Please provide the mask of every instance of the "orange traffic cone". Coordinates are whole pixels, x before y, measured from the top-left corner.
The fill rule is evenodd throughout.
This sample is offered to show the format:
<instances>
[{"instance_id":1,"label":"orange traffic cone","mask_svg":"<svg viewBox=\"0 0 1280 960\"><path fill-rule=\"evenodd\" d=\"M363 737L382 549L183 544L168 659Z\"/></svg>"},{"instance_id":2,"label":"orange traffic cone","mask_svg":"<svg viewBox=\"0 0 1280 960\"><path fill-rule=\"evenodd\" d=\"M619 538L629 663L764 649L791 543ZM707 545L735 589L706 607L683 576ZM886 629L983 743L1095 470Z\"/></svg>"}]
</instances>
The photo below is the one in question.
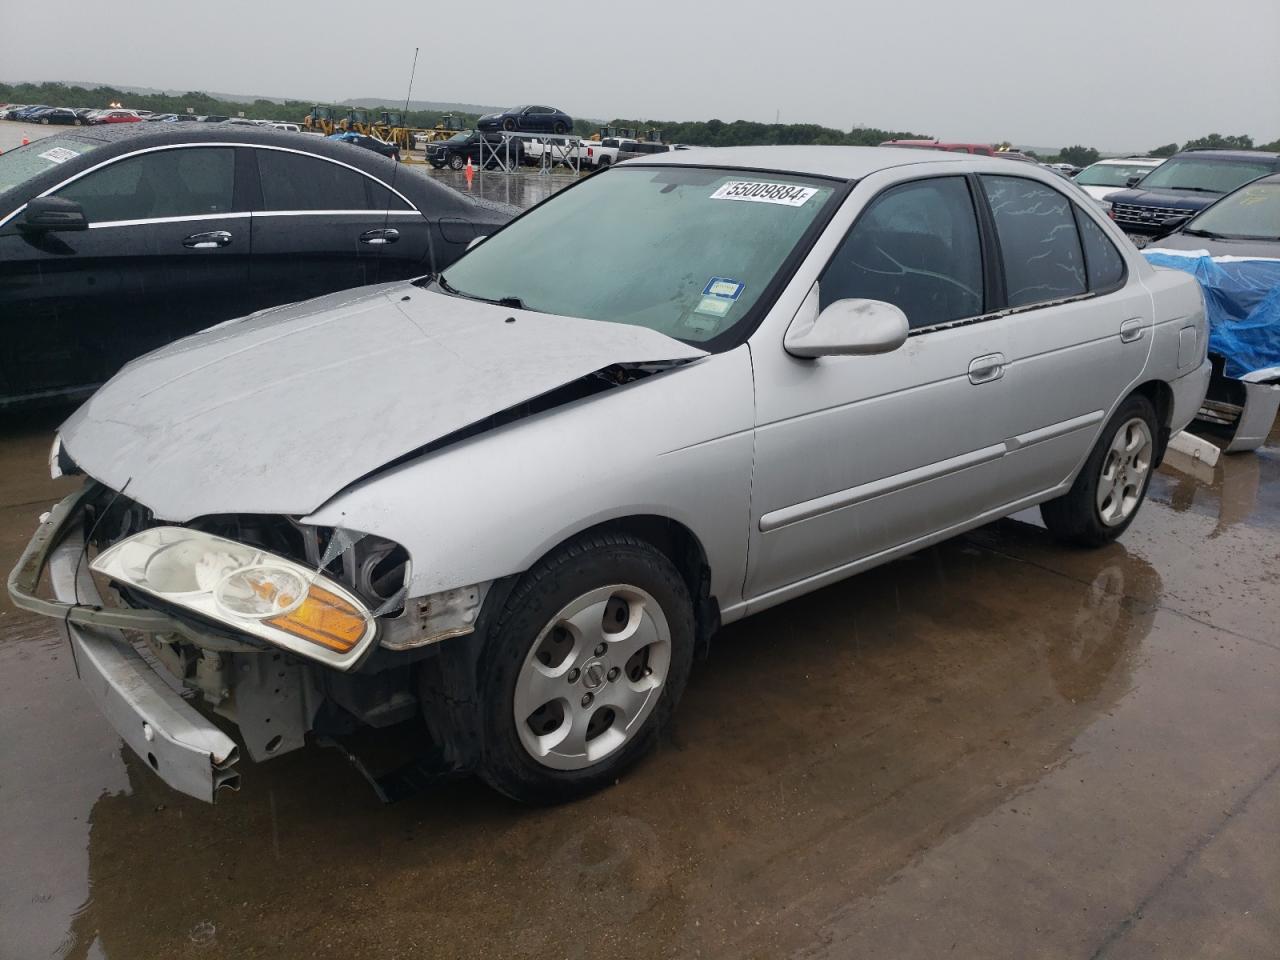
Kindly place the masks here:
<instances>
[{"instance_id":1,"label":"orange traffic cone","mask_svg":"<svg viewBox=\"0 0 1280 960\"><path fill-rule=\"evenodd\" d=\"M468 155L465 168L465 178L468 186L470 189L474 175L474 170L471 159Z\"/></svg>"},{"instance_id":2,"label":"orange traffic cone","mask_svg":"<svg viewBox=\"0 0 1280 960\"><path fill-rule=\"evenodd\" d=\"M22 145L29 145L30 141L28 137L24 136L22 139Z\"/></svg>"}]
</instances>

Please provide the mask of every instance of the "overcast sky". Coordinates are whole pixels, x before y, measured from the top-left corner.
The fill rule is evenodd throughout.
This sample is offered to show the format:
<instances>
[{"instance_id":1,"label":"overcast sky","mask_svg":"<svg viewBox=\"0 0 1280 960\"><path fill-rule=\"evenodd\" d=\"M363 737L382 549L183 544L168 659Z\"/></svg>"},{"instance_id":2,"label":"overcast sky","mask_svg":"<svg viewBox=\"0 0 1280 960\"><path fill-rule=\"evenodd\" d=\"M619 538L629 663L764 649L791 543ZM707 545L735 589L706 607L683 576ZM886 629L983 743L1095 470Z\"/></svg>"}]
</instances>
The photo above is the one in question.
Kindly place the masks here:
<instances>
[{"instance_id":1,"label":"overcast sky","mask_svg":"<svg viewBox=\"0 0 1280 960\"><path fill-rule=\"evenodd\" d=\"M1080 143L1105 149L1142 149L1209 133L1248 133L1261 142L1280 138L1280 0L1065 0L1056 4L1039 0L826 0L788 0L767 4L738 0L598 0L568 4L546 0L387 0L359 3L307 0L245 0L18 3L0 0L0 80L76 80L323 100L365 97L404 98L414 45L422 47L414 99L489 104L547 102L576 115L601 118L703 119L816 122L846 130L855 124L928 133L945 139L1013 142L1052 147Z\"/></svg>"}]
</instances>

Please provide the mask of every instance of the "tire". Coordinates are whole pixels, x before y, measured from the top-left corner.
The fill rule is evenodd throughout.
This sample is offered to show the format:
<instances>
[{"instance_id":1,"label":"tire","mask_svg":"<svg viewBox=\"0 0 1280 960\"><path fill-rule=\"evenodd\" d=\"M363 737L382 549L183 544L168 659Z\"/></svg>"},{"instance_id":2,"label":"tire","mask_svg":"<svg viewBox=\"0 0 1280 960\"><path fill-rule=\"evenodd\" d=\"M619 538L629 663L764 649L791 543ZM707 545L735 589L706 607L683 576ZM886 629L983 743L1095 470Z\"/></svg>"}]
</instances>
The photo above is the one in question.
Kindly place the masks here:
<instances>
[{"instance_id":1,"label":"tire","mask_svg":"<svg viewBox=\"0 0 1280 960\"><path fill-rule=\"evenodd\" d=\"M448 164L450 168L456 171L462 170L465 166L465 159L460 155L455 154L449 158Z\"/></svg>"},{"instance_id":2,"label":"tire","mask_svg":"<svg viewBox=\"0 0 1280 960\"><path fill-rule=\"evenodd\" d=\"M516 131L516 121L512 118L509 117L503 120L502 125L503 130L510 132Z\"/></svg>"},{"instance_id":3,"label":"tire","mask_svg":"<svg viewBox=\"0 0 1280 960\"><path fill-rule=\"evenodd\" d=\"M39 122L43 125L49 125L50 122L48 118L42 118Z\"/></svg>"},{"instance_id":4,"label":"tire","mask_svg":"<svg viewBox=\"0 0 1280 960\"><path fill-rule=\"evenodd\" d=\"M1047 528L1058 539L1078 546L1099 547L1111 542L1123 534L1135 517L1145 497L1153 471L1158 430L1155 411L1149 399L1140 394L1133 394L1123 402L1108 422L1071 488L1066 494L1040 505L1041 516Z\"/></svg>"},{"instance_id":5,"label":"tire","mask_svg":"<svg viewBox=\"0 0 1280 960\"><path fill-rule=\"evenodd\" d=\"M567 131L566 125L563 122L557 121L553 127L553 132L558 135L564 135Z\"/></svg>"},{"instance_id":6,"label":"tire","mask_svg":"<svg viewBox=\"0 0 1280 960\"><path fill-rule=\"evenodd\" d=\"M605 168L610 166L612 162L611 158L608 156L600 156L597 166L601 168Z\"/></svg>"},{"instance_id":7,"label":"tire","mask_svg":"<svg viewBox=\"0 0 1280 960\"><path fill-rule=\"evenodd\" d=\"M488 629L478 682L482 720L481 778L508 797L530 804L557 804L606 787L653 746L683 692L691 666L694 643L694 611L686 583L669 559L652 545L624 534L599 534L574 540L558 549L522 576ZM613 633L605 627L625 624Z\"/></svg>"}]
</instances>

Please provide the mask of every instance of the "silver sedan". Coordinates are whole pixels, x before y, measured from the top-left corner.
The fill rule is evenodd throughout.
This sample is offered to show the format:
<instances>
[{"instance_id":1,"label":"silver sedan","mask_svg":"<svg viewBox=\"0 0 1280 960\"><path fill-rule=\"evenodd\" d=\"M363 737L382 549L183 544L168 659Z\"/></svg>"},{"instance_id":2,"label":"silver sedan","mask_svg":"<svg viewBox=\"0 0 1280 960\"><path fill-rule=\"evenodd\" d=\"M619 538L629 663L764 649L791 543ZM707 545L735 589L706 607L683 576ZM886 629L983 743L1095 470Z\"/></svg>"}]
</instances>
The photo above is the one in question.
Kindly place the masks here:
<instances>
[{"instance_id":1,"label":"silver sedan","mask_svg":"<svg viewBox=\"0 0 1280 960\"><path fill-rule=\"evenodd\" d=\"M1075 188L1050 172L997 159L910 150L814 147L693 150L638 159L577 183L478 244L439 277L354 291L257 314L178 342L126 367L62 427L51 460L55 472L83 472L89 481L44 521L9 585L17 602L66 624L87 686L124 737L170 785L205 799L235 783L235 742L154 676L121 633L138 630L175 683L233 722L255 760L279 755L334 727L418 722L447 767L476 772L500 791L531 803L563 800L611 783L654 742L684 690L694 657L720 626L1034 504L1060 539L1096 547L1131 524L1169 437L1192 419L1208 382L1203 298L1191 277L1152 268ZM56 598L38 597L34 579L48 567Z\"/></svg>"}]
</instances>

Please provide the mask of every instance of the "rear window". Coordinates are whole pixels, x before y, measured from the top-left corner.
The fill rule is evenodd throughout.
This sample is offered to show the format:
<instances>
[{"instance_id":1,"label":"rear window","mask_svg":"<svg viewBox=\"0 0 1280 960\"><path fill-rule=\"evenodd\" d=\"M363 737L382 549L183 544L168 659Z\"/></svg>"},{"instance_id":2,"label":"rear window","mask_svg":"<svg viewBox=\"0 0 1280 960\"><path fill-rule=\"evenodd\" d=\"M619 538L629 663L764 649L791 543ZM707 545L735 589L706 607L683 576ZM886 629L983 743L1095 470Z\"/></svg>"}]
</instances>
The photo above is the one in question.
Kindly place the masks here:
<instances>
[{"instance_id":1,"label":"rear window","mask_svg":"<svg viewBox=\"0 0 1280 960\"><path fill-rule=\"evenodd\" d=\"M96 142L56 136L40 139L30 144L0 153L0 193L7 191L47 171L94 150L102 144Z\"/></svg>"}]
</instances>

